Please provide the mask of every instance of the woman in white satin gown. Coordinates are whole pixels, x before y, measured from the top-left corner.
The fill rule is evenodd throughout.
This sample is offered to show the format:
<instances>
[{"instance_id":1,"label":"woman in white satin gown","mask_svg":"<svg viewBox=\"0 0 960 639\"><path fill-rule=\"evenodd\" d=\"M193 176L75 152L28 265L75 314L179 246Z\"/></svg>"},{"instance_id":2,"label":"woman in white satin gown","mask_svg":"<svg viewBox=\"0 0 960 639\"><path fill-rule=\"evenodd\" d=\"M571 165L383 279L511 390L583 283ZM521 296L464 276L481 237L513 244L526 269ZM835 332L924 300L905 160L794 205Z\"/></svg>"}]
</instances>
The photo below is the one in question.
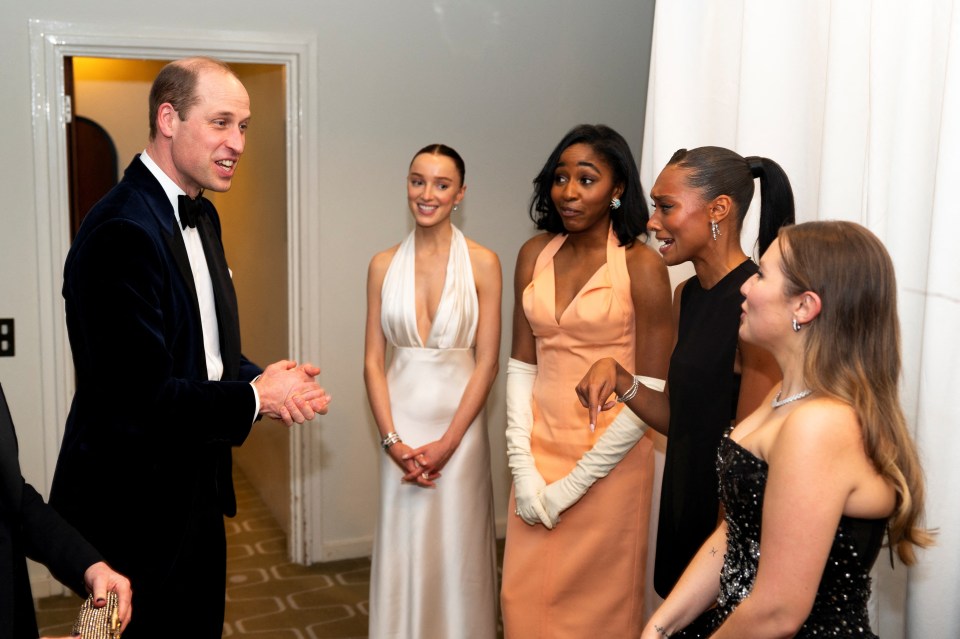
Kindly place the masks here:
<instances>
[{"instance_id":1,"label":"woman in white satin gown","mask_svg":"<svg viewBox=\"0 0 960 639\"><path fill-rule=\"evenodd\" d=\"M370 597L370 638L496 637L496 557L489 445L482 411L498 369L500 330L501 270L496 254L466 238L449 220L465 194L463 161L454 149L439 144L426 147L413 156L407 181L408 204L417 226L402 243L374 256L368 272L365 374L367 393L385 453L380 464L380 507L373 554ZM393 349L390 367L386 369L387 345Z\"/></svg>"}]
</instances>

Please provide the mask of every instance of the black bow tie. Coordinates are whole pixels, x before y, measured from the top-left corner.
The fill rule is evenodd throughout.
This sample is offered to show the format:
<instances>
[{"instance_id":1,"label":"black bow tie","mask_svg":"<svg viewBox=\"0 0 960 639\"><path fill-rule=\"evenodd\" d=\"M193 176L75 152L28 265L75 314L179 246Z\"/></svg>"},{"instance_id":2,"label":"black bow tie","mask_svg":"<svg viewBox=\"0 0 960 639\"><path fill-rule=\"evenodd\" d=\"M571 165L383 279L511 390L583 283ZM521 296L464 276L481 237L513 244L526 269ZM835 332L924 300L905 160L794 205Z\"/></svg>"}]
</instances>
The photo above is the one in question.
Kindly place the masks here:
<instances>
[{"instance_id":1,"label":"black bow tie","mask_svg":"<svg viewBox=\"0 0 960 639\"><path fill-rule=\"evenodd\" d=\"M195 198L191 198L185 195L178 195L178 206L181 225L183 229L188 227L196 228L198 218L204 214L202 192Z\"/></svg>"}]
</instances>

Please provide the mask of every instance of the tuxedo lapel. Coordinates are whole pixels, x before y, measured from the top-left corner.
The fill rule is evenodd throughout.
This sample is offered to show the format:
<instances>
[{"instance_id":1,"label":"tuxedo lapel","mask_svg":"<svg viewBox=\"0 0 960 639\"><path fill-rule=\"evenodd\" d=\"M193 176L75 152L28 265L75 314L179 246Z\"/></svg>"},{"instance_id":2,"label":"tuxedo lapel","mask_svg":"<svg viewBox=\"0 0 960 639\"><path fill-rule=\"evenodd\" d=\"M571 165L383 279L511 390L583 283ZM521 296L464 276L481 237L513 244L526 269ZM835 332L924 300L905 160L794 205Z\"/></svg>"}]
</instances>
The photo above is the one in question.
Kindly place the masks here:
<instances>
[{"instance_id":1,"label":"tuxedo lapel","mask_svg":"<svg viewBox=\"0 0 960 639\"><path fill-rule=\"evenodd\" d=\"M220 340L223 369L222 379L228 381L238 380L241 353L238 308L235 291L223 251L221 239L215 230L211 217L212 204L205 199L202 204L207 210L205 215L200 215L197 220L197 229L207 263L213 290ZM236 515L236 500L232 477L232 452L230 446L224 446L217 452L217 483L221 509L226 516Z\"/></svg>"},{"instance_id":2,"label":"tuxedo lapel","mask_svg":"<svg viewBox=\"0 0 960 639\"><path fill-rule=\"evenodd\" d=\"M187 288L191 294L191 299L197 320L199 320L199 311L198 298L193 275L185 245L181 233L177 232L170 233L164 228L163 233L164 239L185 282Z\"/></svg>"},{"instance_id":3,"label":"tuxedo lapel","mask_svg":"<svg viewBox=\"0 0 960 639\"><path fill-rule=\"evenodd\" d=\"M201 318L197 293L193 274L182 235L175 226L172 232L166 228L162 228L162 236L177 266L188 293L192 312L191 323L197 327L201 326ZM206 371L205 353L202 348L194 354L197 358L196 367L198 371Z\"/></svg>"},{"instance_id":4,"label":"tuxedo lapel","mask_svg":"<svg viewBox=\"0 0 960 639\"><path fill-rule=\"evenodd\" d=\"M234 380L238 379L241 349L240 344L240 332L237 299L221 244L208 214L199 216L197 223L197 228L207 263L212 283L221 345L221 357L224 369L222 380ZM212 205L205 201L204 205L212 208Z\"/></svg>"},{"instance_id":5,"label":"tuxedo lapel","mask_svg":"<svg viewBox=\"0 0 960 639\"><path fill-rule=\"evenodd\" d=\"M124 179L131 182L137 193L142 195L148 213L155 218L157 226L181 277L181 281L186 290L189 299L192 316L189 323L197 328L198 334L202 325L197 292L193 273L181 231L169 200L161 185L142 161L138 154L125 171ZM206 364L201 335L199 343L200 347L193 351L194 362L196 370L203 373L205 378Z\"/></svg>"}]
</instances>

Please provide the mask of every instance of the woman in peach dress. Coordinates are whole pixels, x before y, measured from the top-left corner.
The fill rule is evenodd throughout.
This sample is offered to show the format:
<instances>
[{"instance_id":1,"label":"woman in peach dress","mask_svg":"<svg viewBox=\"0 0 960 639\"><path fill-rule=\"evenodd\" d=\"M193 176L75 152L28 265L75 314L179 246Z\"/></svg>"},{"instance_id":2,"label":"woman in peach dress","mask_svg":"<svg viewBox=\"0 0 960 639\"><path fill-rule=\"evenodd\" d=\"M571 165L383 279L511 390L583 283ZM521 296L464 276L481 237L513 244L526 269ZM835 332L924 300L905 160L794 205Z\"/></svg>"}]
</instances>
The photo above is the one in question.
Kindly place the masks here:
<instances>
[{"instance_id":1,"label":"woman in peach dress","mask_svg":"<svg viewBox=\"0 0 960 639\"><path fill-rule=\"evenodd\" d=\"M636 362L636 371L649 385L662 387L673 342L669 282L665 266L654 251L638 240L647 223L647 211L634 160L623 137L606 126L581 125L570 131L558 145L536 179L531 215L542 233L521 247L516 268L512 353L507 372L507 452L514 479L507 530L501 599L506 639L570 637L637 637L642 629L648 522L653 474L653 449L643 423L621 404L601 414L592 425L574 389L591 364L602 356Z\"/></svg>"}]
</instances>

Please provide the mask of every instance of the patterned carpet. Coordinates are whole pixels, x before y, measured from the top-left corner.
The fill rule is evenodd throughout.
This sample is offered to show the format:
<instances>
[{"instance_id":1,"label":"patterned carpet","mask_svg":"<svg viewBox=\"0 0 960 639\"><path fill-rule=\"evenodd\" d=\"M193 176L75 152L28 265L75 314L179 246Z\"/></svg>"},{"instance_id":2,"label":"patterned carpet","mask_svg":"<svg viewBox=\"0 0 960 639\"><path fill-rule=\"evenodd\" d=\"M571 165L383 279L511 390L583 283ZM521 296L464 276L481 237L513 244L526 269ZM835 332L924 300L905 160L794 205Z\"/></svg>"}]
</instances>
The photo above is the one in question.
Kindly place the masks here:
<instances>
[{"instance_id":1,"label":"patterned carpet","mask_svg":"<svg viewBox=\"0 0 960 639\"><path fill-rule=\"evenodd\" d=\"M286 538L267 508L239 469L234 469L239 510L237 517L225 520L228 546L226 613L223 637L255 637L259 639L358 639L367 637L370 558L351 559L306 567L290 563L286 557ZM82 600L71 595L41 599L36 603L41 636L68 636ZM497 546L502 560L502 539Z\"/></svg>"}]
</instances>

